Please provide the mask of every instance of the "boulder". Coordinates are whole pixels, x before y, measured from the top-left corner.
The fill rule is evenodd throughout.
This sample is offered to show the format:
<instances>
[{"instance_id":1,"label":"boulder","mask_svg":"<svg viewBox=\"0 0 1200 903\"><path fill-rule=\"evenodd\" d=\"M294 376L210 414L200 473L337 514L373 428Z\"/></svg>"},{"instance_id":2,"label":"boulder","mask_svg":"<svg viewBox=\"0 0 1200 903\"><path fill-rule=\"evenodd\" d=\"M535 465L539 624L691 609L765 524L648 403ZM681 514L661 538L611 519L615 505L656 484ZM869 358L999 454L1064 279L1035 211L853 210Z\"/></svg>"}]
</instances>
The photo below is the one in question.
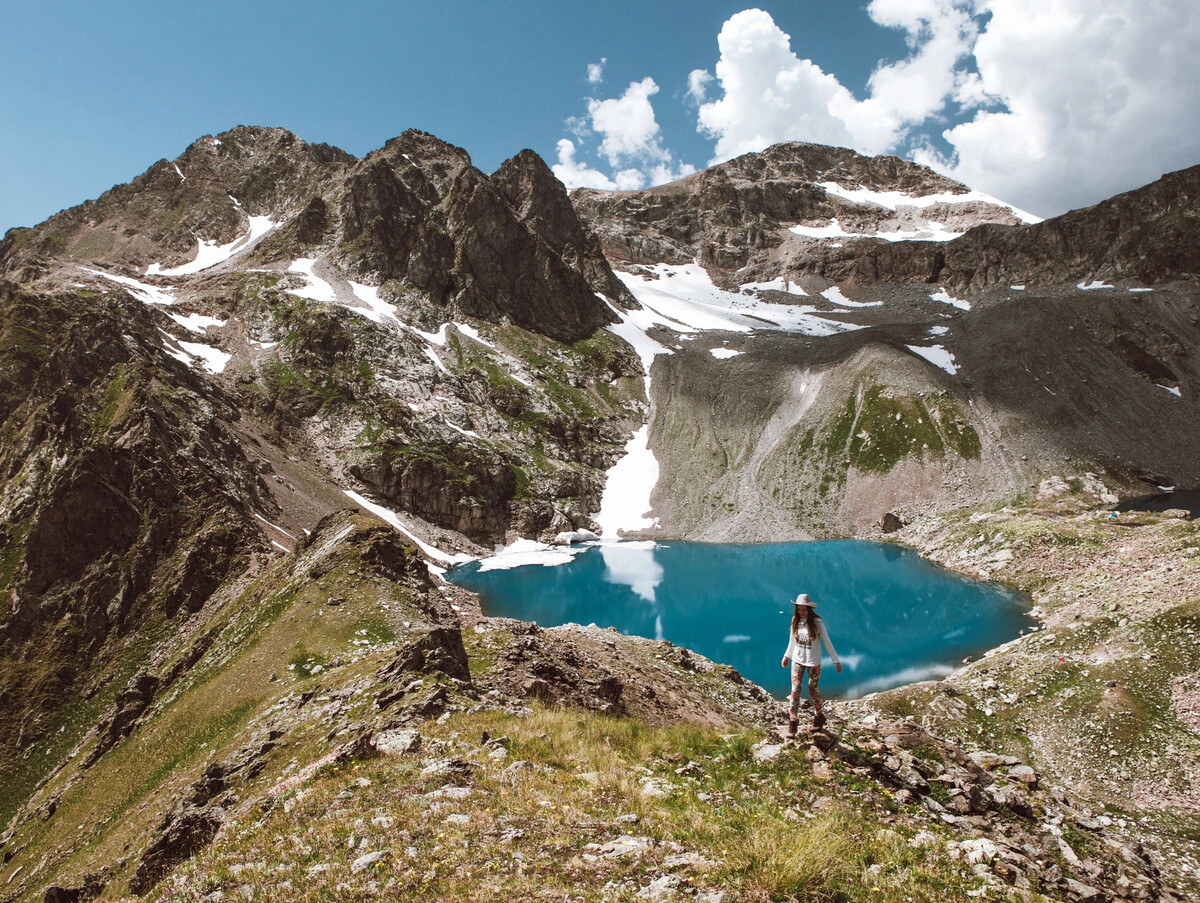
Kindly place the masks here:
<instances>
[{"instance_id":1,"label":"boulder","mask_svg":"<svg viewBox=\"0 0 1200 903\"><path fill-rule=\"evenodd\" d=\"M421 748L421 736L418 731L410 729L408 730L386 730L376 735L373 739L374 746L379 753L386 757L398 757L415 753Z\"/></svg>"}]
</instances>

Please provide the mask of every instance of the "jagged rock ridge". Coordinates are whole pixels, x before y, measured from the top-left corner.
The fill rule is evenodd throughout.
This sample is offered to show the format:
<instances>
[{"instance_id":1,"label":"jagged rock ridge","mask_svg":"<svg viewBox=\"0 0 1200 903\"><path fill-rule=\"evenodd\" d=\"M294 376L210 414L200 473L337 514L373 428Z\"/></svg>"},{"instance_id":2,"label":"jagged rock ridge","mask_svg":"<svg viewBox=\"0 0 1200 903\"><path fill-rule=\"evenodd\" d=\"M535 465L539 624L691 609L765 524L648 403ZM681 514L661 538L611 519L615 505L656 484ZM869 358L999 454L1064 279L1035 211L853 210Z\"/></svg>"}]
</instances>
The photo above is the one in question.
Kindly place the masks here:
<instances>
[{"instance_id":1,"label":"jagged rock ridge","mask_svg":"<svg viewBox=\"0 0 1200 903\"><path fill-rule=\"evenodd\" d=\"M424 133L410 130L360 161L327 145L309 145L285 130L242 127L218 136L198 139L176 161L161 161L131 183L114 188L99 199L61 213L34 229L11 229L0 246L0 272L21 281L45 276L64 263L116 266L133 275L156 263L165 268L194 260L198 241L223 246L248 232L251 217L268 217L274 228L255 251L265 261L309 256L335 263L346 276L383 286L384 297L418 293L428 325L463 316L516 324L564 341L583 338L614 317L594 293L629 300L605 263L595 239L579 224L564 190L536 154L517 155L490 177L474 169L466 152Z\"/></svg>"}]
</instances>

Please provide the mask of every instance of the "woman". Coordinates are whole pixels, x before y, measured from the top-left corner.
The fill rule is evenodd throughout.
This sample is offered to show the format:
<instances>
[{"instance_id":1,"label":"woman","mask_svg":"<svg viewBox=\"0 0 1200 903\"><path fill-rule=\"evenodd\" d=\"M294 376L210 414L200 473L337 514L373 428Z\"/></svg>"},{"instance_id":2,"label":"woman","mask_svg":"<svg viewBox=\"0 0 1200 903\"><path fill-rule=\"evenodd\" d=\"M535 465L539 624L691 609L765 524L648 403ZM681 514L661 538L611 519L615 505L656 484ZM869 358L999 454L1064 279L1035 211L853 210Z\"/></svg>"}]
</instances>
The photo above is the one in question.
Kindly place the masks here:
<instances>
[{"instance_id":1,"label":"woman","mask_svg":"<svg viewBox=\"0 0 1200 903\"><path fill-rule=\"evenodd\" d=\"M826 719L823 713L823 703L819 691L819 682L821 670L821 658L820 643L823 642L838 673L842 671L840 661L827 633L823 619L815 614L815 604L807 593L800 593L795 600L791 623L789 644L782 660L782 667L786 668L790 659L792 663L792 691L789 697L789 736L794 736L798 725L797 710L805 671L809 675L808 688L815 707L814 728L818 729L824 726Z\"/></svg>"}]
</instances>

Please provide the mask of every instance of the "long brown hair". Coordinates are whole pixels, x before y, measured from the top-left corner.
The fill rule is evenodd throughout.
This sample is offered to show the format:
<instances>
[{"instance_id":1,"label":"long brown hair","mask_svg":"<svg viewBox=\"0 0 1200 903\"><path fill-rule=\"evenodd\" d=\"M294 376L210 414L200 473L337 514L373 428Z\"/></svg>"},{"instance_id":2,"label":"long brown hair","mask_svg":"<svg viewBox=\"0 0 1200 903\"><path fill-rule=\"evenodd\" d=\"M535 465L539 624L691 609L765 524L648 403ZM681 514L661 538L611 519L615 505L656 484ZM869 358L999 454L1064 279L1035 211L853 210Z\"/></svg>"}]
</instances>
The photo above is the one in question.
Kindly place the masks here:
<instances>
[{"instance_id":1,"label":"long brown hair","mask_svg":"<svg viewBox=\"0 0 1200 903\"><path fill-rule=\"evenodd\" d=\"M791 624L791 633L796 636L801 619L801 609L803 608L806 613L807 628L810 639L817 637L817 617L812 607L808 606L804 606L794 605L794 609Z\"/></svg>"}]
</instances>

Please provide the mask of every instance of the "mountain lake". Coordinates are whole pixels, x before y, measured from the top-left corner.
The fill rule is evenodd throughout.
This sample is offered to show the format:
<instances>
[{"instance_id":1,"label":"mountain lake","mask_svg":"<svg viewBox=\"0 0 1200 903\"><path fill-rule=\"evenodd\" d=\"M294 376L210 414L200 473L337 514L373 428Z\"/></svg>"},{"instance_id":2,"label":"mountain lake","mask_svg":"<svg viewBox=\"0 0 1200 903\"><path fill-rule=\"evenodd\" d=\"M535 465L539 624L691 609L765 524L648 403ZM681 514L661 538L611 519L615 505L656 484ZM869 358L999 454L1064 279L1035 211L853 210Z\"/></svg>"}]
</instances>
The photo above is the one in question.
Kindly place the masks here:
<instances>
[{"instance_id":1,"label":"mountain lake","mask_svg":"<svg viewBox=\"0 0 1200 903\"><path fill-rule=\"evenodd\" d=\"M824 695L851 698L909 683L945 676L967 656L974 656L1017 637L1022 630L1035 626L1020 595L1002 586L970 580L934 565L910 550L893 545L849 540L772 544L712 544L689 542L610 541L566 548L544 548L466 563L447 573L447 580L481 595L484 614L532 621L545 628L570 623L615 627L621 633L673 642L734 668L781 699L790 691L789 672L781 667L794 597L804 591L816 602L844 668L838 675L826 656L820 684Z\"/></svg>"}]
</instances>

